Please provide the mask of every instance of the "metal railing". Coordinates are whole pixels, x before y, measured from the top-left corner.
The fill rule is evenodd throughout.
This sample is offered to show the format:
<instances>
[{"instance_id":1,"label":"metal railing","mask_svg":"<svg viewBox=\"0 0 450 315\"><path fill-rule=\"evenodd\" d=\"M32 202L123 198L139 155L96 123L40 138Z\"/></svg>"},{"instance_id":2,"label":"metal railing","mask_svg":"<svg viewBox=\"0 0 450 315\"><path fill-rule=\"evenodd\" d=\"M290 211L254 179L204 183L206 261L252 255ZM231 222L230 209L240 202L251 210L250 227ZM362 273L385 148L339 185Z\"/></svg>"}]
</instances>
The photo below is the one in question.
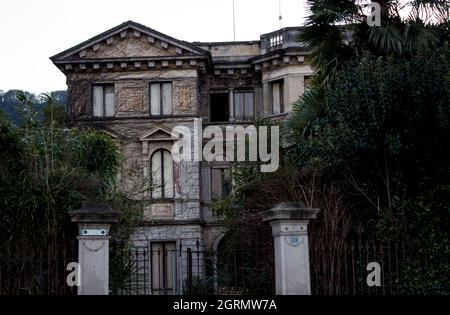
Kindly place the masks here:
<instances>
[{"instance_id":1,"label":"metal railing","mask_svg":"<svg viewBox=\"0 0 450 315\"><path fill-rule=\"evenodd\" d=\"M412 251L411 246L407 246L404 242L388 242L351 242L345 243L339 250L325 250L317 246L312 245L310 249L311 282L312 290L312 294L317 295L393 295L404 294L404 281L413 267L413 272L419 272L419 269L426 269L427 260L420 255L418 251ZM369 263L378 263L380 267L380 276L381 282L380 286L369 286L367 282L367 278L372 269L368 268Z\"/></svg>"},{"instance_id":2,"label":"metal railing","mask_svg":"<svg viewBox=\"0 0 450 315\"><path fill-rule=\"evenodd\" d=\"M202 250L198 245L191 247L179 247L174 250L154 249L149 245L144 247L128 246L122 247L112 244L111 248L110 271L110 294L117 295L198 295L221 294L229 295L236 294L273 294L274 290L273 281L273 259L268 259L267 255L261 250L256 248L244 249L234 249L223 252L210 252Z\"/></svg>"},{"instance_id":3,"label":"metal railing","mask_svg":"<svg viewBox=\"0 0 450 315\"><path fill-rule=\"evenodd\" d=\"M76 295L77 289L75 286L69 286L66 281L70 271L66 271L69 263L77 261L75 247L71 245L69 246L64 246L51 258L43 256L39 257L24 257L17 255L5 255L0 258L0 295Z\"/></svg>"}]
</instances>

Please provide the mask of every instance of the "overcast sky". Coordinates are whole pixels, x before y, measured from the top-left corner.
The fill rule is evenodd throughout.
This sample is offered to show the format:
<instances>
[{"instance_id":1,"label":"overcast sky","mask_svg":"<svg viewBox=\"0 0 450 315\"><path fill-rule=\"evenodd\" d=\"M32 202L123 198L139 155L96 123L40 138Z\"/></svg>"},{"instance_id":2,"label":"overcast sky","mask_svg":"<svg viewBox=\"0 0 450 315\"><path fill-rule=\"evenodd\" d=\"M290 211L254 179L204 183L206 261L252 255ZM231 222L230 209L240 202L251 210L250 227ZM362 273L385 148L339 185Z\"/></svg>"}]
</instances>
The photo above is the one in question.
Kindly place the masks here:
<instances>
[{"instance_id":1,"label":"overcast sky","mask_svg":"<svg viewBox=\"0 0 450 315\"><path fill-rule=\"evenodd\" d=\"M58 53L128 20L132 20L179 39L189 41L233 41L232 0L38 0L13 0L0 3L0 90L21 89L37 93L55 90L66 89L65 76L50 62L49 57ZM257 40L261 34L273 31L279 28L279 0L235 0L236 24L236 40ZM281 0L282 19L282 27L301 25L306 15L305 0Z\"/></svg>"}]
</instances>

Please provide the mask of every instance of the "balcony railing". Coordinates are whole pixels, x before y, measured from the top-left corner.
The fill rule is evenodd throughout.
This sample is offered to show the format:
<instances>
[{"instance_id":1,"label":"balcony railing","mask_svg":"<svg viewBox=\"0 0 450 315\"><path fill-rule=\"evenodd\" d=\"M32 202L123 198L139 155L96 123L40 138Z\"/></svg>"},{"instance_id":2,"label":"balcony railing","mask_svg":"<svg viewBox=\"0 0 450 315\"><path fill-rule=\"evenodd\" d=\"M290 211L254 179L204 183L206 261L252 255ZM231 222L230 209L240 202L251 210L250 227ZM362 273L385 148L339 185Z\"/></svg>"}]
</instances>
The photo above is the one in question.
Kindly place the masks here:
<instances>
[{"instance_id":1,"label":"balcony railing","mask_svg":"<svg viewBox=\"0 0 450 315\"><path fill-rule=\"evenodd\" d=\"M289 28L284 28L277 31L265 34L261 36L261 53L264 54L274 50L287 48L292 47L304 47L304 45L299 42L299 36L303 28L301 27L287 27Z\"/></svg>"}]
</instances>

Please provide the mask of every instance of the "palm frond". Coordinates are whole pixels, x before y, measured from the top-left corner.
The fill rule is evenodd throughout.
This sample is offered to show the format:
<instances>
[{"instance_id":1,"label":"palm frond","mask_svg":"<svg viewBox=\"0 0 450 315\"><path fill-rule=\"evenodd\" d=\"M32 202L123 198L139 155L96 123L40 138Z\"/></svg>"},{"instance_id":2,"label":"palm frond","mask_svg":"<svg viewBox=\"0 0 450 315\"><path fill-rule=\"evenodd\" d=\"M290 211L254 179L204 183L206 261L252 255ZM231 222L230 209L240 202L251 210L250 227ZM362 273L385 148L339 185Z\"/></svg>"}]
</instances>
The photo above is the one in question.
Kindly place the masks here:
<instances>
[{"instance_id":1,"label":"palm frond","mask_svg":"<svg viewBox=\"0 0 450 315\"><path fill-rule=\"evenodd\" d=\"M369 28L369 42L377 49L386 54L401 55L404 51L402 39L402 35L397 27L393 25L387 25L383 26L377 26Z\"/></svg>"}]
</instances>

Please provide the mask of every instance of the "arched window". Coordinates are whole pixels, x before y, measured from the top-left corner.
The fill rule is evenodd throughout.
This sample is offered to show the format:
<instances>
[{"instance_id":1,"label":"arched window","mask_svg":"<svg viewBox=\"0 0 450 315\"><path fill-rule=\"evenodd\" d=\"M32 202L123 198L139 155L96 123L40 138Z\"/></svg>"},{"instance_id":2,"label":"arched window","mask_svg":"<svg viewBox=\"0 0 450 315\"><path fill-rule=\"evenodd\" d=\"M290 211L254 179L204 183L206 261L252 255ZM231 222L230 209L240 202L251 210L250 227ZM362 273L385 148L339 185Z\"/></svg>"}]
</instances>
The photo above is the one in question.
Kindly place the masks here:
<instances>
[{"instance_id":1,"label":"arched window","mask_svg":"<svg viewBox=\"0 0 450 315\"><path fill-rule=\"evenodd\" d=\"M171 154L169 151L162 149L156 151L152 154L151 161L151 197L154 199L169 199L174 198L174 190L173 167L173 162Z\"/></svg>"}]
</instances>

